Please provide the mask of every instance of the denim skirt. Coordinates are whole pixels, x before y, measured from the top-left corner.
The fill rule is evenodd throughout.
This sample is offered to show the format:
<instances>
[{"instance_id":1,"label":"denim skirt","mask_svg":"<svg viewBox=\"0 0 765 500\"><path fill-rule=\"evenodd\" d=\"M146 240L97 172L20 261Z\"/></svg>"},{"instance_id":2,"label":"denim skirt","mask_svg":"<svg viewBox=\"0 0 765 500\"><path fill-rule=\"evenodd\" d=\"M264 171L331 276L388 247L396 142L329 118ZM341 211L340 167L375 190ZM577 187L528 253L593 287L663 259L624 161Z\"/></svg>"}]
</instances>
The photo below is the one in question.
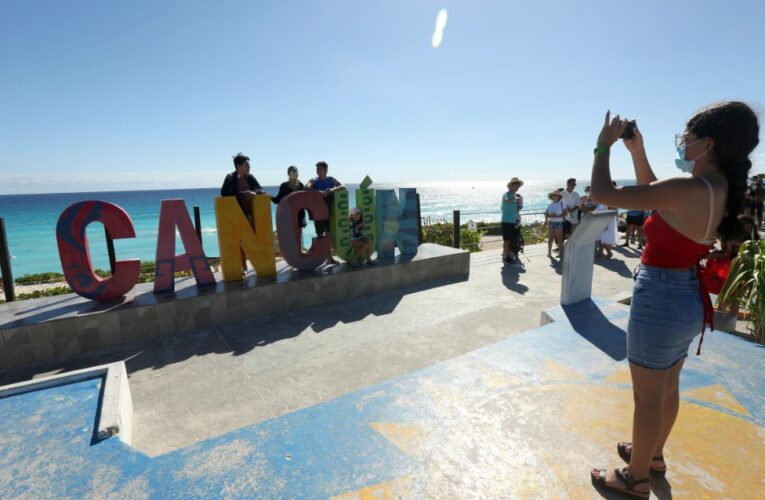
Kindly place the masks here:
<instances>
[{"instance_id":1,"label":"denim skirt","mask_svg":"<svg viewBox=\"0 0 765 500\"><path fill-rule=\"evenodd\" d=\"M687 356L689 347L695 336L701 333L704 314L696 268L678 271L654 267L641 264L636 272L627 331L627 352L629 361L645 368L661 370L670 368Z\"/></svg>"}]
</instances>

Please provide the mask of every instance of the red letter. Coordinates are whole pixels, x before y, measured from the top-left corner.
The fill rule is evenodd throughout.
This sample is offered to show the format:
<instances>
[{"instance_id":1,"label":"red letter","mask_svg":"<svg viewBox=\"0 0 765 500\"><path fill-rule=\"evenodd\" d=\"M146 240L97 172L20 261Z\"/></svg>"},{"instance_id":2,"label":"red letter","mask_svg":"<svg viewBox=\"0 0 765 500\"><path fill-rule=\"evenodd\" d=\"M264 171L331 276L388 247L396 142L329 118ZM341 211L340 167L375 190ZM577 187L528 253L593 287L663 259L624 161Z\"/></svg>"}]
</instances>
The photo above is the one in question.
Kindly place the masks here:
<instances>
[{"instance_id":1,"label":"red letter","mask_svg":"<svg viewBox=\"0 0 765 500\"><path fill-rule=\"evenodd\" d=\"M140 272L140 260L136 259L116 261L113 276L104 279L95 275L92 266L86 232L87 225L93 222L102 222L112 239L129 238L136 237L130 216L122 208L108 202L86 201L73 204L62 213L57 224L56 234L63 271L66 279L72 290L84 297L103 302L122 297L136 285Z\"/></svg>"},{"instance_id":2,"label":"red letter","mask_svg":"<svg viewBox=\"0 0 765 500\"><path fill-rule=\"evenodd\" d=\"M163 200L161 204L155 264L154 292L174 291L174 272L192 270L198 286L210 285L216 283L200 241L195 232L184 201L179 199L177 200ZM177 226L186 253L176 256L175 252L176 246L175 230Z\"/></svg>"}]
</instances>

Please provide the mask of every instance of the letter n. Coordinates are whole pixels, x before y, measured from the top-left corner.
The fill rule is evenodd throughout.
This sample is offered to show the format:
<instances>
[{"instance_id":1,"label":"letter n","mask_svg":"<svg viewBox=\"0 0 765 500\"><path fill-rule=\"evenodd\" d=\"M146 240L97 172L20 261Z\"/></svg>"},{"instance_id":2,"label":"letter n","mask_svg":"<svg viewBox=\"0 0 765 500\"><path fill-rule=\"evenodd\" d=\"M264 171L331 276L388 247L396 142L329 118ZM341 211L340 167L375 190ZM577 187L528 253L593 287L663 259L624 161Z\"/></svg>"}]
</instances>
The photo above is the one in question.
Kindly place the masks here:
<instances>
[{"instance_id":1,"label":"letter n","mask_svg":"<svg viewBox=\"0 0 765 500\"><path fill-rule=\"evenodd\" d=\"M418 248L417 217L416 188L403 188L399 190L401 201L396 197L394 190L376 190L376 222L377 242L376 246L378 258L386 260L394 259L394 247L398 246L400 252L405 255L416 255Z\"/></svg>"},{"instance_id":2,"label":"letter n","mask_svg":"<svg viewBox=\"0 0 765 500\"><path fill-rule=\"evenodd\" d=\"M242 211L236 197L219 197L215 199L216 220L222 271L224 281L237 281L242 280L242 271L244 263L242 256L242 250L255 269L258 276L276 276L274 241L271 214L271 201L269 195L256 195L251 202L251 210L254 220L254 230Z\"/></svg>"}]
</instances>

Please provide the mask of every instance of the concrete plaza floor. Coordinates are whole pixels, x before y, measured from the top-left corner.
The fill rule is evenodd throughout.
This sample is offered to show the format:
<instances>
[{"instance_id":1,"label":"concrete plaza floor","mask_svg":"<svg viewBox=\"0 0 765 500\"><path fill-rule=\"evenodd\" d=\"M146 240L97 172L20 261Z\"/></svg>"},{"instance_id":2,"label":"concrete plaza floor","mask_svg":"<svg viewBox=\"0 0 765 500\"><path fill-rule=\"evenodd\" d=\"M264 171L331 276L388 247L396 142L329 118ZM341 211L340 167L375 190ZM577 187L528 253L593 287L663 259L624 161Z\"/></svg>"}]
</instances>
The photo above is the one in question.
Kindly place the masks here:
<instances>
[{"instance_id":1,"label":"concrete plaza floor","mask_svg":"<svg viewBox=\"0 0 765 500\"><path fill-rule=\"evenodd\" d=\"M588 468L620 466L614 443L628 438L632 406L624 331L628 317L628 307L606 299L546 309L549 323L476 350L328 401L220 435L152 458L114 438L94 441L93 426L98 410L99 381L93 379L26 393L0 402L0 497L81 498L87 496L109 498L594 498L604 496L590 485ZM729 334L711 332L704 344L704 356L689 356L681 378L681 405L676 427L666 449L668 477L650 481L656 498L761 498L765 477L765 380L759 376L763 347Z\"/></svg>"},{"instance_id":2,"label":"concrete plaza floor","mask_svg":"<svg viewBox=\"0 0 765 500\"><path fill-rule=\"evenodd\" d=\"M461 282L440 282L374 295L334 305L306 309L247 322L241 322L87 358L63 365L16 373L3 384L53 373L125 359L134 403L135 447L150 455L157 455L251 424L314 405L454 357L539 326L541 311L559 303L561 266L557 260L546 257L546 245L527 246L520 265L502 265L499 249L472 254L470 280ZM613 260L596 259L593 295L605 297L631 290L631 273L638 262L637 251L618 249Z\"/></svg>"}]
</instances>

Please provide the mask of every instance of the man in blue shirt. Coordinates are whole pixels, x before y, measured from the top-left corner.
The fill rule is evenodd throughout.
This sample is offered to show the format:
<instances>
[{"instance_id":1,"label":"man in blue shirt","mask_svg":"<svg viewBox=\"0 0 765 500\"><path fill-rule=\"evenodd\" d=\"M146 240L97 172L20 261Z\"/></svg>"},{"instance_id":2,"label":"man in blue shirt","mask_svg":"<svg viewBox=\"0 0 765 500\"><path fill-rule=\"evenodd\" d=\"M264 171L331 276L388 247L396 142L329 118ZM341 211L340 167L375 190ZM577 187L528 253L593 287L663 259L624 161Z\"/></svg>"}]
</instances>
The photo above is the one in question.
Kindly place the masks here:
<instances>
[{"instance_id":1,"label":"man in blue shirt","mask_svg":"<svg viewBox=\"0 0 765 500\"><path fill-rule=\"evenodd\" d=\"M520 250L520 243L521 239L520 230L520 212L523 207L523 197L516 192L523 185L523 181L514 176L507 184L508 191L502 196L502 218L503 252L502 257L504 262L510 263L514 262L517 257Z\"/></svg>"}]
</instances>

